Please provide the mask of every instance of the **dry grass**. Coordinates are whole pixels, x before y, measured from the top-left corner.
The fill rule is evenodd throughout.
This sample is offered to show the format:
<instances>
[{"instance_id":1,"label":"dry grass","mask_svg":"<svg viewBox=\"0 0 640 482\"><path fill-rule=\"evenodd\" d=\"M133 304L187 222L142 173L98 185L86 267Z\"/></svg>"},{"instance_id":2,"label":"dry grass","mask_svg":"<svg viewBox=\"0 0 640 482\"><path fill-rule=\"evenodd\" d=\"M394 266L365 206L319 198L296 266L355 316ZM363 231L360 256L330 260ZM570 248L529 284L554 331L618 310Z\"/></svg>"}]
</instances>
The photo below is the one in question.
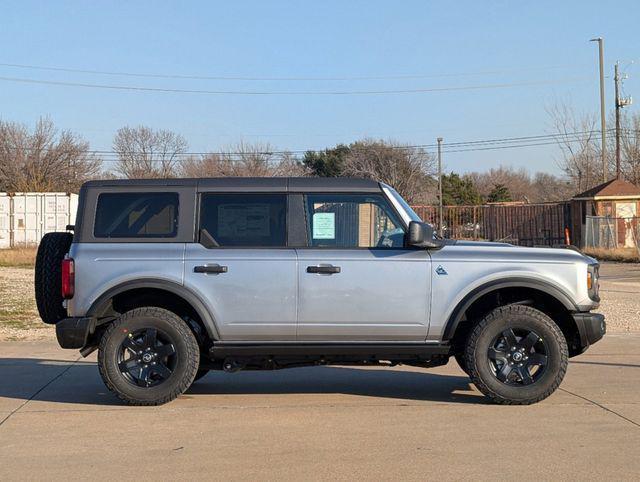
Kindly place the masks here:
<instances>
[{"instance_id":1,"label":"dry grass","mask_svg":"<svg viewBox=\"0 0 640 482\"><path fill-rule=\"evenodd\" d=\"M33 280L34 274L32 269L27 268L3 267L0 271L0 340L26 340L49 339L53 337L55 333L52 326L42 323L37 312L34 293Z\"/></svg>"},{"instance_id":2,"label":"dry grass","mask_svg":"<svg viewBox=\"0 0 640 482\"><path fill-rule=\"evenodd\" d=\"M635 248L619 248L615 249L595 248L584 248L583 252L588 255L593 257L599 260L606 261L625 262L629 263L640 262L640 256Z\"/></svg>"},{"instance_id":3,"label":"dry grass","mask_svg":"<svg viewBox=\"0 0 640 482\"><path fill-rule=\"evenodd\" d=\"M0 267L34 267L37 248L33 247L29 247L25 248L20 248L4 249L0 250Z\"/></svg>"}]
</instances>

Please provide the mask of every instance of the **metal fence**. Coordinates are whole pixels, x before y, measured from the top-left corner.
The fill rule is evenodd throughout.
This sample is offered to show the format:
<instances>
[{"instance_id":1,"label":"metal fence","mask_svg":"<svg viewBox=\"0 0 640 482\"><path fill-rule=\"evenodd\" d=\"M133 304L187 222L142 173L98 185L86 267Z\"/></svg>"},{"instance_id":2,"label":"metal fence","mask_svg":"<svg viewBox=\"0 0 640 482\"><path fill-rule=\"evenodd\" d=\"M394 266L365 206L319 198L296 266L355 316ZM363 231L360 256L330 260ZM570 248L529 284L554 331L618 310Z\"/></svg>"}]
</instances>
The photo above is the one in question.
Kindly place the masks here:
<instances>
[{"instance_id":1,"label":"metal fence","mask_svg":"<svg viewBox=\"0 0 640 482\"><path fill-rule=\"evenodd\" d=\"M585 243L585 247L592 248L603 248L607 249L626 248L633 248L640 249L640 217L626 218L619 218L592 216L586 216L583 237Z\"/></svg>"},{"instance_id":2,"label":"metal fence","mask_svg":"<svg viewBox=\"0 0 640 482\"><path fill-rule=\"evenodd\" d=\"M449 238L496 241L504 241L523 246L533 246L542 245L551 246L565 243L565 230L570 224L570 203L545 203L543 204L504 205L459 206L445 206L443 210L443 230L445 237ZM438 226L438 206L413 206L413 208L422 219Z\"/></svg>"}]
</instances>

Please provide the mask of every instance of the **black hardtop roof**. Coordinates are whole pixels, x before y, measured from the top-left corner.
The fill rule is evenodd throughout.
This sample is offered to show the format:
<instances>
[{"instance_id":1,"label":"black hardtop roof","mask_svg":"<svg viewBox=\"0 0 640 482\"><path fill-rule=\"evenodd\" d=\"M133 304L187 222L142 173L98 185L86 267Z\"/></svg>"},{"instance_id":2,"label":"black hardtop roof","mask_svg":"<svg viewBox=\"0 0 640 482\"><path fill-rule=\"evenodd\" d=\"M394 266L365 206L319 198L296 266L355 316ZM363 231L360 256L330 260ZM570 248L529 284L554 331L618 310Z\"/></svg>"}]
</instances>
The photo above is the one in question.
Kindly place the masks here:
<instances>
[{"instance_id":1,"label":"black hardtop roof","mask_svg":"<svg viewBox=\"0 0 640 482\"><path fill-rule=\"evenodd\" d=\"M185 178L163 179L118 179L96 180L86 182L83 187L99 188L104 187L120 187L133 190L137 187L193 187L202 191L243 191L310 192L336 192L340 191L369 192L380 191L380 184L375 181L361 178L335 177L223 177L219 178Z\"/></svg>"}]
</instances>

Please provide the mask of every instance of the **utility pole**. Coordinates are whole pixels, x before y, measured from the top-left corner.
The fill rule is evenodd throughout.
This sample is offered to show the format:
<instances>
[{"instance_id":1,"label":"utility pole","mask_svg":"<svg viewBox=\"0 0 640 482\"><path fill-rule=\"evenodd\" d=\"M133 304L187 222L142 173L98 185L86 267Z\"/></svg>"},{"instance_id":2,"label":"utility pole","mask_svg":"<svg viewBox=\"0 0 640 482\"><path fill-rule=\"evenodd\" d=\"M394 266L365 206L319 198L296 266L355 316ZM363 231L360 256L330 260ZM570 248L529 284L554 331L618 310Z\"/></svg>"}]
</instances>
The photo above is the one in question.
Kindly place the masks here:
<instances>
[{"instance_id":1,"label":"utility pole","mask_svg":"<svg viewBox=\"0 0 640 482\"><path fill-rule=\"evenodd\" d=\"M621 125L620 127L621 119L621 108L632 104L632 97L624 98L620 97L620 83L622 79L619 73L619 62L616 62L614 69L615 99L615 137L616 179L621 179L621 148L620 144L621 136Z\"/></svg>"},{"instance_id":2,"label":"utility pole","mask_svg":"<svg viewBox=\"0 0 640 482\"><path fill-rule=\"evenodd\" d=\"M443 141L442 137L437 137L438 153L438 173L439 195L439 204L438 227L438 234L443 238L443 197L442 174L441 145Z\"/></svg>"},{"instance_id":3,"label":"utility pole","mask_svg":"<svg viewBox=\"0 0 640 482\"><path fill-rule=\"evenodd\" d=\"M601 122L601 144L602 166L602 179L603 183L607 181L607 161L606 156L607 152L606 143L606 116L604 74L604 41L602 37L599 37L589 40L598 42L599 54L599 66L600 88L600 100Z\"/></svg>"},{"instance_id":4,"label":"utility pole","mask_svg":"<svg viewBox=\"0 0 640 482\"><path fill-rule=\"evenodd\" d=\"M616 179L620 179L620 107L621 109L619 94L619 64L620 63L616 62L614 68L615 99L615 148L616 170Z\"/></svg>"}]
</instances>

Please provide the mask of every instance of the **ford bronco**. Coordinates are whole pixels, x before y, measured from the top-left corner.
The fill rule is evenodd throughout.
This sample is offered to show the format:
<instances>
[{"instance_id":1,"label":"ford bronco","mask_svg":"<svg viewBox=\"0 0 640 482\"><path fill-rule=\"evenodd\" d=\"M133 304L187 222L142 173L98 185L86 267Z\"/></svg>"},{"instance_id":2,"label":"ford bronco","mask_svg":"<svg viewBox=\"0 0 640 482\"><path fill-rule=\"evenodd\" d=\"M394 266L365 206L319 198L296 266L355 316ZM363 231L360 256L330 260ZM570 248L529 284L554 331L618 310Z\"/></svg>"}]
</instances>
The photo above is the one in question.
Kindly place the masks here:
<instances>
[{"instance_id":1,"label":"ford bronco","mask_svg":"<svg viewBox=\"0 0 640 482\"><path fill-rule=\"evenodd\" d=\"M440 240L391 186L369 180L341 178L213 178L199 179L90 181L81 188L77 221L67 232L46 234L37 251L35 287L38 310L44 323L55 324L60 347L79 350L85 356L98 349L98 368L106 386L128 405L158 405L176 398L210 370L238 371L332 364L441 366L453 356L483 395L500 404L530 404L546 398L559 386L567 370L568 358L581 353L605 334L604 316L592 312L598 305L598 262L573 249L515 247L505 243Z\"/></svg>"}]
</instances>

